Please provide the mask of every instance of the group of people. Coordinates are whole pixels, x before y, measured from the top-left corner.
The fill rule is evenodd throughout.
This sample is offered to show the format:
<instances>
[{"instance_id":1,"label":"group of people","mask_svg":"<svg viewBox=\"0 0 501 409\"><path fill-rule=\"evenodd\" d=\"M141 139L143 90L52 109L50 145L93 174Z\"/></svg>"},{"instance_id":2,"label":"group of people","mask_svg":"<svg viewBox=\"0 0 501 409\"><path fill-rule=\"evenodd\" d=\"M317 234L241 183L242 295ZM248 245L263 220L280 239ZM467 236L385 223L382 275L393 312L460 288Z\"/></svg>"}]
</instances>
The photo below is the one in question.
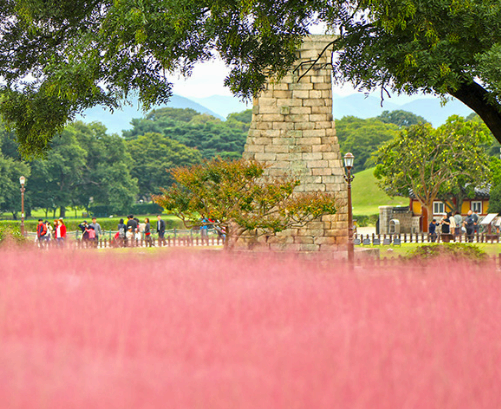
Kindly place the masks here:
<instances>
[{"instance_id":1,"label":"group of people","mask_svg":"<svg viewBox=\"0 0 501 409\"><path fill-rule=\"evenodd\" d=\"M126 224L123 219L120 219L118 226L118 230L115 236L115 242L120 246L126 247L126 246L130 247L138 244L143 238L147 246L152 247L152 238L151 233L152 231L149 218L145 218L143 223L140 222L138 218L132 215L128 215ZM160 214L157 217L156 231L160 240L165 243L165 233L166 225L164 219L163 221Z\"/></svg>"},{"instance_id":2,"label":"group of people","mask_svg":"<svg viewBox=\"0 0 501 409\"><path fill-rule=\"evenodd\" d=\"M440 224L442 234L452 234L455 236L459 236L464 230L466 233L466 237L467 241L472 242L474 233L478 231L478 224L479 216L471 210L469 210L464 220L459 212L455 212L454 217L451 212L449 212L443 216L442 220L437 224L436 218L432 220L429 226L428 232L430 236L430 241L435 242L437 238L437 228Z\"/></svg>"},{"instance_id":3,"label":"group of people","mask_svg":"<svg viewBox=\"0 0 501 409\"><path fill-rule=\"evenodd\" d=\"M55 219L53 224L46 220L40 219L38 220L37 229L37 243L39 247L46 247L50 245L51 241L55 243L60 247L63 247L66 240L66 227L64 223L63 218Z\"/></svg>"},{"instance_id":4,"label":"group of people","mask_svg":"<svg viewBox=\"0 0 501 409\"><path fill-rule=\"evenodd\" d=\"M103 233L100 225L95 217L92 218L92 223L88 224L85 220L80 224L78 226L82 233L82 242L85 247L98 247L99 238Z\"/></svg>"},{"instance_id":5,"label":"group of people","mask_svg":"<svg viewBox=\"0 0 501 409\"><path fill-rule=\"evenodd\" d=\"M153 243L152 236L152 232L153 228L150 223L150 218L145 218L143 223L136 217L129 215L126 222L121 218L114 239L115 245L123 247L129 247L137 245L144 240L147 246L151 247ZM52 240L62 247L66 239L66 227L62 218L54 220L53 226L50 222L39 219L37 227L37 241L40 247L45 247ZM82 234L81 238L83 247L97 247L101 236L103 235L103 230L94 216L90 224L85 220L77 226ZM160 242L165 245L166 222L157 214L156 231ZM213 221L207 218L202 218L201 235L202 239L208 239L208 231ZM217 229L218 234L224 238L226 232L222 229Z\"/></svg>"}]
</instances>

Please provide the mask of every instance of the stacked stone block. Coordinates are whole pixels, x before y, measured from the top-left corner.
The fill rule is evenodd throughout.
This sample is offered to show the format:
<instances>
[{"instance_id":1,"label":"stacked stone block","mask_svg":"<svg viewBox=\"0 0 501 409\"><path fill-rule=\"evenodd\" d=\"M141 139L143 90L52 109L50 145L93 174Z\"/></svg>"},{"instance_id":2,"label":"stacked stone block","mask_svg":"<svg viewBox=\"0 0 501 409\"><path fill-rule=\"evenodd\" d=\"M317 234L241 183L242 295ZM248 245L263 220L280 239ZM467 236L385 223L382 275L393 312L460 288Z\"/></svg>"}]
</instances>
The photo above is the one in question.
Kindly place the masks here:
<instances>
[{"instance_id":1,"label":"stacked stone block","mask_svg":"<svg viewBox=\"0 0 501 409\"><path fill-rule=\"evenodd\" d=\"M245 148L244 158L267 163L272 166L267 170L268 177L276 177L288 174L299 178L301 184L297 187L297 191L321 191L335 194L342 203L346 203L346 183L344 179L344 171L332 115L331 51L327 51L313 64L325 48L334 38L330 36L309 36L304 39L296 69L278 81L270 80L258 98L253 99L253 117ZM291 249L299 251L333 251L346 244L348 231L347 220L347 206L344 204L335 215L324 216L300 229L292 229L267 239L266 244L272 249Z\"/></svg>"}]
</instances>

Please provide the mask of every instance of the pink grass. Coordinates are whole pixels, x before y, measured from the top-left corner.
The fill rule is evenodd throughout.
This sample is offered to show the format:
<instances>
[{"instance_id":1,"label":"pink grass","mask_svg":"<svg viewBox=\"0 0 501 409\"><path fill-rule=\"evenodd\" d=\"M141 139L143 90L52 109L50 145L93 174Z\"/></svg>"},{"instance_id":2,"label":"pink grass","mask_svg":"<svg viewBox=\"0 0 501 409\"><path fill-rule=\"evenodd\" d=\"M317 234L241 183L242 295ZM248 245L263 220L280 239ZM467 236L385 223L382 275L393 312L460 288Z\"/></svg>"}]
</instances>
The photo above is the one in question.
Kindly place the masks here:
<instances>
[{"instance_id":1,"label":"pink grass","mask_svg":"<svg viewBox=\"0 0 501 409\"><path fill-rule=\"evenodd\" d=\"M135 408L226 408L230 409L407 408L501 408L501 276L491 267L481 272L467 265L440 263L407 273L394 270L347 273L342 266L299 262L293 258L245 257L226 258L223 254L172 253L166 256L105 255L94 252L24 252L6 251L1 253L0 284L0 408Z\"/></svg>"}]
</instances>

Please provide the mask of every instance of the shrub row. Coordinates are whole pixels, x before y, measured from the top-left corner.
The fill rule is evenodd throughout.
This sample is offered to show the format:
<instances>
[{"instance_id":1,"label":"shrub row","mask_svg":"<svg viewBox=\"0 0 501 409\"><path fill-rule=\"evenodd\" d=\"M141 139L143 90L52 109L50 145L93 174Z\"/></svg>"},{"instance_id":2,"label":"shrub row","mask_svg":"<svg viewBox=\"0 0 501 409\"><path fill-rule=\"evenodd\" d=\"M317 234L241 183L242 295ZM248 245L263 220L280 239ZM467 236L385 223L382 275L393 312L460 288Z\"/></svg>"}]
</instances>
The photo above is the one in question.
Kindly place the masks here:
<instances>
[{"instance_id":1,"label":"shrub row","mask_svg":"<svg viewBox=\"0 0 501 409\"><path fill-rule=\"evenodd\" d=\"M155 203L140 203L132 206L132 207L128 213L136 215L145 215L160 214L164 211L162 207ZM94 215L97 217L107 217L114 214L113 207L105 205L98 205L92 206L89 210L90 214Z\"/></svg>"},{"instance_id":2,"label":"shrub row","mask_svg":"<svg viewBox=\"0 0 501 409\"><path fill-rule=\"evenodd\" d=\"M122 218L126 221L125 217L114 217L112 218L97 218L97 220L103 230L110 231L108 230L116 231L119 220ZM74 231L79 229L77 226L85 220L90 223L91 221L91 217L86 218L76 219L66 219L64 221L68 231ZM6 230L19 231L20 225L20 221L4 220L0 222L0 231ZM183 227L182 222L178 219L164 218L166 225L166 229L175 229L173 228L182 229ZM34 219L32 220L25 220L25 230L29 232L35 232L38 221ZM153 230L155 230L156 222L156 218L153 219L150 215L150 223ZM52 223L54 219L52 218L46 218ZM143 222L144 217L137 217Z\"/></svg>"},{"instance_id":3,"label":"shrub row","mask_svg":"<svg viewBox=\"0 0 501 409\"><path fill-rule=\"evenodd\" d=\"M379 214L375 214L371 215L354 215L352 219L356 220L356 225L359 227L375 226L377 221L379 217Z\"/></svg>"}]
</instances>

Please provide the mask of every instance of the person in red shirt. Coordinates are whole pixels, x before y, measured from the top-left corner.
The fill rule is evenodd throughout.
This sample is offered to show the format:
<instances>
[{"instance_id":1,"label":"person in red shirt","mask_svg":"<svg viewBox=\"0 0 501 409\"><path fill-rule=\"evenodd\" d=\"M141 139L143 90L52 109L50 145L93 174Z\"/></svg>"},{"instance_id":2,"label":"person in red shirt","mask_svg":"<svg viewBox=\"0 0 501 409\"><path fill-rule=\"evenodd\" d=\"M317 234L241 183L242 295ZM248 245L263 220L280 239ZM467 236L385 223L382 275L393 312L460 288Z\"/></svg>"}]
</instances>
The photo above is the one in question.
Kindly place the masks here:
<instances>
[{"instance_id":1,"label":"person in red shirt","mask_svg":"<svg viewBox=\"0 0 501 409\"><path fill-rule=\"evenodd\" d=\"M57 222L56 230L56 234L57 242L59 247L64 247L64 244L66 240L66 227L64 223L62 218L60 218Z\"/></svg>"},{"instance_id":2,"label":"person in red shirt","mask_svg":"<svg viewBox=\"0 0 501 409\"><path fill-rule=\"evenodd\" d=\"M40 247L44 247L46 245L47 233L47 229L46 225L41 218L38 220L37 231L37 235L38 243Z\"/></svg>"}]
</instances>

